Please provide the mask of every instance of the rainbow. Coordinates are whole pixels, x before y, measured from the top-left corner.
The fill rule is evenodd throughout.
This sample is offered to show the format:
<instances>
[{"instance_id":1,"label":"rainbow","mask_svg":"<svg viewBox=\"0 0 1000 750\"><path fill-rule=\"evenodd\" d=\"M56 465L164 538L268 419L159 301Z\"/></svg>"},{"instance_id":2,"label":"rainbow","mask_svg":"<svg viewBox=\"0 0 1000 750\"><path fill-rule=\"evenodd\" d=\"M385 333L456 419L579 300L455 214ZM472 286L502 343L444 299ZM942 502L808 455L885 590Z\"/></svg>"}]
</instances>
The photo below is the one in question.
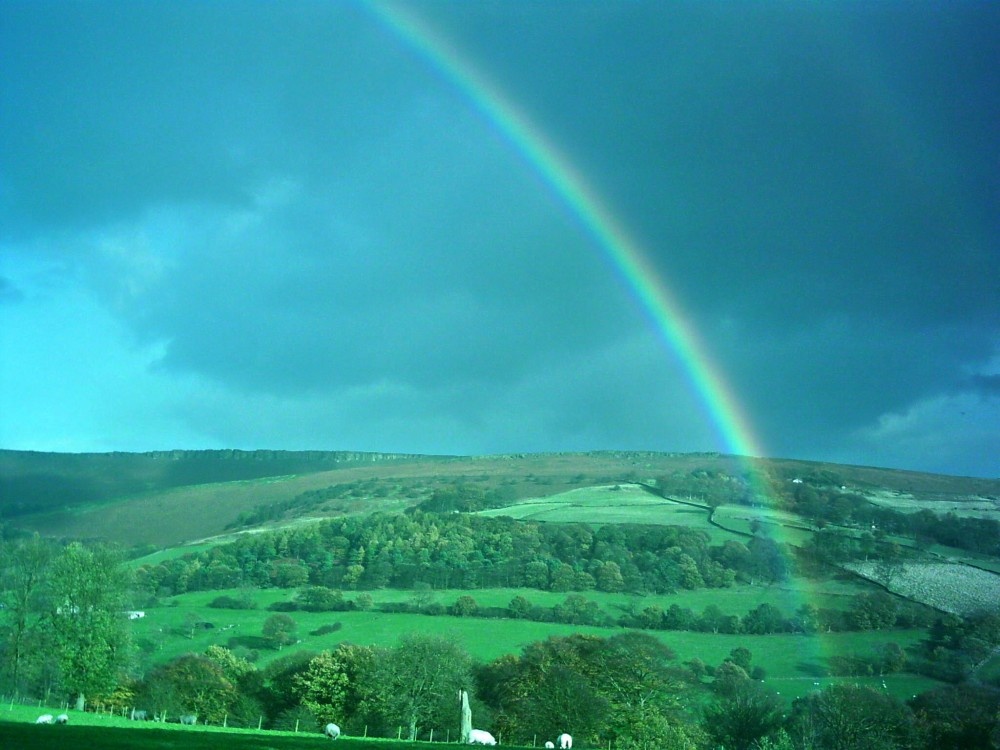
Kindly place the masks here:
<instances>
[{"instance_id":1,"label":"rainbow","mask_svg":"<svg viewBox=\"0 0 1000 750\"><path fill-rule=\"evenodd\" d=\"M452 86L460 91L541 178L599 247L649 320L658 337L676 356L727 452L746 459L766 455L750 428L748 420L718 367L714 363L671 292L663 282L641 248L572 163L521 110L445 39L415 15L400 6L374 2L367 5L380 22L418 54Z\"/></svg>"},{"instance_id":2,"label":"rainbow","mask_svg":"<svg viewBox=\"0 0 1000 750\"><path fill-rule=\"evenodd\" d=\"M572 162L530 119L527 115L442 36L416 16L398 4L370 0L365 5L392 36L401 40L454 88L463 94L479 113L503 137L545 183L597 245L651 323L656 334L679 361L725 449L744 465L752 494L760 504L770 505L774 496L768 478L756 459L766 456L733 392L677 301L644 252ZM804 647L820 658L826 644L817 636L805 636ZM791 604L812 600L807 590L791 591Z\"/></svg>"}]
</instances>

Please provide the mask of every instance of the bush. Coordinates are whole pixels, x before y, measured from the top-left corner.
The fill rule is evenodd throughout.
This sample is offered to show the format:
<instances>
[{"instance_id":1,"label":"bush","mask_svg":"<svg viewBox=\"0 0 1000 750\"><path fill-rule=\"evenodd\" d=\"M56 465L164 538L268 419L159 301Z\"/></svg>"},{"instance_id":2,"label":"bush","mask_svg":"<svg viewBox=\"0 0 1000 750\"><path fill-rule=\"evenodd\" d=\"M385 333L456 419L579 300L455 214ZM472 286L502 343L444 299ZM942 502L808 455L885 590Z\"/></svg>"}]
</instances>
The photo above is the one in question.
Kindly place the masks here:
<instances>
[{"instance_id":1,"label":"bush","mask_svg":"<svg viewBox=\"0 0 1000 750\"><path fill-rule=\"evenodd\" d=\"M215 598L207 605L211 608L232 609L239 609L243 610L250 609L256 609L257 605L253 600L247 597L236 597L227 595L223 595Z\"/></svg>"},{"instance_id":2,"label":"bush","mask_svg":"<svg viewBox=\"0 0 1000 750\"><path fill-rule=\"evenodd\" d=\"M324 635L342 630L342 623L338 621L331 624L324 625L315 630L310 631L310 635L319 636Z\"/></svg>"}]
</instances>

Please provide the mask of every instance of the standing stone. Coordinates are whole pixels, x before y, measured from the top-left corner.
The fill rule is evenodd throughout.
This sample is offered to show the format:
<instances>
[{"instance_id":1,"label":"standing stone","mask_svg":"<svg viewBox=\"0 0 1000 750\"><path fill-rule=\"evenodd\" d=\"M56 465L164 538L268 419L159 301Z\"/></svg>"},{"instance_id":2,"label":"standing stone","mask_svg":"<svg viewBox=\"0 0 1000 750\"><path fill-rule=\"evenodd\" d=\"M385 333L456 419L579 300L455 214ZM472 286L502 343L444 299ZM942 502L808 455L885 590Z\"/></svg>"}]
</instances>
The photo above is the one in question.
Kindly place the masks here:
<instances>
[{"instance_id":1,"label":"standing stone","mask_svg":"<svg viewBox=\"0 0 1000 750\"><path fill-rule=\"evenodd\" d=\"M461 743L468 744L472 729L471 709L469 705L467 690L460 690L459 694L461 702Z\"/></svg>"}]
</instances>

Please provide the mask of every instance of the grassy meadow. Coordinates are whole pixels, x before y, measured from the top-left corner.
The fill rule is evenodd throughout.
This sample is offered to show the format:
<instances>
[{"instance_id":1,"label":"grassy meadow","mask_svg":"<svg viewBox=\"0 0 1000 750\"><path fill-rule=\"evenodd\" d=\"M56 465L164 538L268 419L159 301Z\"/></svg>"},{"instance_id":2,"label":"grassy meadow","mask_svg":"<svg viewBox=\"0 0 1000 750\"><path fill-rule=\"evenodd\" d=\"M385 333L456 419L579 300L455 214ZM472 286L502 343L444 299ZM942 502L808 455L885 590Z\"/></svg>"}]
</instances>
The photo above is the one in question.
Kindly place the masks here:
<instances>
[{"instance_id":1,"label":"grassy meadow","mask_svg":"<svg viewBox=\"0 0 1000 750\"><path fill-rule=\"evenodd\" d=\"M316 651L335 648L341 642L392 647L403 633L442 635L454 639L476 659L484 662L519 651L532 642L579 632L609 638L624 629L517 620L361 611L311 613L299 611L288 613L297 624L296 643L277 651L262 636L263 622L275 613L266 609L269 604L290 598L292 591L260 590L254 596L260 608L252 610L213 609L206 605L218 595L236 591L197 592L174 597L164 606L148 609L144 618L133 622L134 634L148 664L160 663L190 652L203 652L212 645L257 651L256 667L262 668L275 659L301 649ZM673 648L680 663L696 658L711 666L719 665L737 646L751 649L754 664L765 668L767 681L789 701L832 681L881 685L882 678L827 678L825 656L836 654L870 655L891 641L906 649L927 636L924 630L894 630L856 633L734 635L680 631L645 631ZM726 590L694 591L678 595L641 597L593 592L586 595L611 614L619 614L623 609L675 603L699 611L712 603L727 613L741 614L763 602L782 607L801 600L799 593L786 588L741 586ZM481 606L505 606L513 596L523 595L536 605L550 606L561 602L567 595L521 589L429 591L430 599L447 606L461 595L472 595ZM934 680L908 674L898 674L885 677L887 691L903 699L937 684ZM861 584L832 580L810 595L811 603L842 604L860 589ZM386 590L371 592L376 603L411 601L415 592ZM318 636L310 632L339 623L338 630ZM199 621L213 623L211 628L194 625Z\"/></svg>"},{"instance_id":2,"label":"grassy meadow","mask_svg":"<svg viewBox=\"0 0 1000 750\"><path fill-rule=\"evenodd\" d=\"M62 713L62 707L0 703L0 747L12 750L64 750L68 747L101 750L173 750L178 747L187 750L306 750L329 746L330 740L317 731L303 730L299 732L228 728L202 725L188 726L172 723L134 722L120 716L68 710L69 722L65 725L35 725L35 719L42 713ZM408 742L391 739L367 738L353 738L342 736L337 741L336 748L376 750L396 750L421 746L437 747L429 742Z\"/></svg>"}]
</instances>

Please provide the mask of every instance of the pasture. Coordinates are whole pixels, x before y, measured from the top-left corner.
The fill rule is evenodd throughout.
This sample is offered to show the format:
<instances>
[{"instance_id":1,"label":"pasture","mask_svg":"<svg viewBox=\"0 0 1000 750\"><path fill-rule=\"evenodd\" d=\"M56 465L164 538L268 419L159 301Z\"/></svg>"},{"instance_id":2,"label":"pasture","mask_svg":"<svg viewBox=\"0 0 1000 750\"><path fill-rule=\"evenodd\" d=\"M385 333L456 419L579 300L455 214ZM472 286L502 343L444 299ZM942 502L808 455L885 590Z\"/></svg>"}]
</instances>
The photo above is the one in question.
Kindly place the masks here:
<instances>
[{"instance_id":1,"label":"pasture","mask_svg":"<svg viewBox=\"0 0 1000 750\"><path fill-rule=\"evenodd\" d=\"M219 610L204 606L221 592L199 592L175 597L170 606L147 609L147 617L133 622L134 633L150 663L160 663L190 652L203 652L212 644L257 651L257 668L293 651L334 649L341 642L392 647L403 633L439 635L454 639L476 660L487 662L505 654L518 653L531 642L578 633L610 638L624 629L517 620L361 611L311 613L299 611L288 613L297 624L296 643L279 650L270 647L261 635L263 622L274 613L265 609L268 603L289 598L289 591L265 590L255 596L262 608L254 610ZM765 667L768 682L789 701L831 682L863 683L870 678L827 678L826 656L840 654L870 655L891 641L906 649L927 636L924 630L894 630L853 633L734 635L672 631L644 631L674 649L680 663L696 658L711 666L719 665L737 646L751 649L754 665ZM798 602L799 592L747 586L738 589L686 592L686 596L642 597L640 605L677 603L698 610L710 604L742 613L765 600L780 607L781 597L791 595ZM472 595L481 606L505 606L515 594L525 596L534 604L550 606L563 600L566 595L517 589L429 592L437 601L448 606L461 594ZM907 673L885 676L887 692L904 699L939 683ZM810 601L842 601L856 590L854 584L829 581L827 591L810 593ZM588 592L606 610L635 606L634 596ZM408 601L414 592L372 591L375 601ZM318 636L310 632L339 622L338 630ZM212 622L213 628L191 627L198 620Z\"/></svg>"},{"instance_id":2,"label":"pasture","mask_svg":"<svg viewBox=\"0 0 1000 750\"><path fill-rule=\"evenodd\" d=\"M730 539L745 541L752 533L753 525L759 525L762 532L782 542L798 546L804 544L812 534L812 527L807 521L792 513L776 509L735 505L722 505L716 509L710 522L710 508L695 499L660 497L641 485L632 482L579 488L542 497L528 498L504 507L479 511L480 516L507 516L520 520L554 523L585 523L596 526L614 524L676 525L705 531L712 544L721 544Z\"/></svg>"},{"instance_id":3,"label":"pasture","mask_svg":"<svg viewBox=\"0 0 1000 750\"><path fill-rule=\"evenodd\" d=\"M971 566L954 563L926 562L903 563L889 567L871 562L856 562L844 566L865 577L883 584L889 590L900 595L955 614L967 615L980 610L1000 613L1000 575Z\"/></svg>"},{"instance_id":4,"label":"pasture","mask_svg":"<svg viewBox=\"0 0 1000 750\"><path fill-rule=\"evenodd\" d=\"M0 707L0 747L21 750L64 750L68 747L85 748L97 750L173 750L178 747L187 750L314 750L330 746L331 741L317 731L283 731L227 728L201 725L187 726L170 723L134 722L122 717L84 712L71 711L68 725L37 725L33 722L41 713L54 711L48 707L3 703ZM441 743L399 741L392 739L340 737L335 746L339 750L396 750L421 746L433 747Z\"/></svg>"},{"instance_id":5,"label":"pasture","mask_svg":"<svg viewBox=\"0 0 1000 750\"><path fill-rule=\"evenodd\" d=\"M709 507L690 502L681 502L661 497L640 485L631 483L584 487L541 497L528 498L507 506L480 511L479 515L492 517L507 516L520 520L554 523L586 523L596 526L612 524L645 524L685 526L705 531L715 544L735 536L708 524Z\"/></svg>"},{"instance_id":6,"label":"pasture","mask_svg":"<svg viewBox=\"0 0 1000 750\"><path fill-rule=\"evenodd\" d=\"M1000 498L973 494L969 495L943 495L919 496L906 492L879 490L870 490L862 493L867 500L873 504L902 512L913 513L922 510L928 510L937 514L955 513L955 515L996 520L1000 521Z\"/></svg>"}]
</instances>

